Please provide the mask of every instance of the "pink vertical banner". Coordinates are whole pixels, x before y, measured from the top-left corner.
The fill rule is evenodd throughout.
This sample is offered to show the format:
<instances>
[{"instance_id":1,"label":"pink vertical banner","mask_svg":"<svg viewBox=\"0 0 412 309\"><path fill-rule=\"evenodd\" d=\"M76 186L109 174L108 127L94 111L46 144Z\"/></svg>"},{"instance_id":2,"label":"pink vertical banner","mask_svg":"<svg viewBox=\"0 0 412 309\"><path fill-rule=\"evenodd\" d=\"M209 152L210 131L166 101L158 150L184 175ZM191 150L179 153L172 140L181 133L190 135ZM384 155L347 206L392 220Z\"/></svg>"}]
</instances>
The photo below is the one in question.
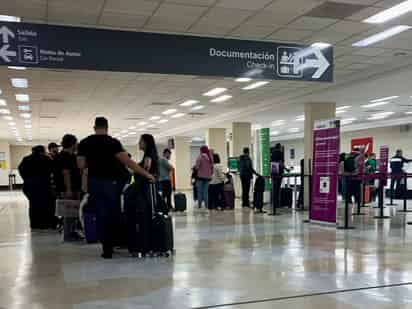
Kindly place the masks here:
<instances>
[{"instance_id":1,"label":"pink vertical banner","mask_svg":"<svg viewBox=\"0 0 412 309\"><path fill-rule=\"evenodd\" d=\"M379 172L382 174L383 178L383 184L385 187L387 183L387 179L389 160L389 147L385 145L380 147L379 167Z\"/></svg>"},{"instance_id":2,"label":"pink vertical banner","mask_svg":"<svg viewBox=\"0 0 412 309\"><path fill-rule=\"evenodd\" d=\"M340 121L335 119L330 120L319 121L315 123L315 127L313 133L313 146L312 169L312 196L310 216L310 220L332 223L336 223L337 195L339 164L340 136Z\"/></svg>"}]
</instances>

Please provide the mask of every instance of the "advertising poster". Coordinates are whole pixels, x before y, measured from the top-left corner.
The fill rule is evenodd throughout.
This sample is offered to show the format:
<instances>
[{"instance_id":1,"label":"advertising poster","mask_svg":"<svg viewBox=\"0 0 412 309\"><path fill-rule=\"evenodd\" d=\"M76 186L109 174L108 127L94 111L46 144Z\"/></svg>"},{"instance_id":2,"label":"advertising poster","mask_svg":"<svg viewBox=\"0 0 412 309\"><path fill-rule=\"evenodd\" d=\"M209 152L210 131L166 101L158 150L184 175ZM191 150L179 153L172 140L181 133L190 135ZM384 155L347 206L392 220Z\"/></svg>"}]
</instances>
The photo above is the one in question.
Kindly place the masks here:
<instances>
[{"instance_id":1,"label":"advertising poster","mask_svg":"<svg viewBox=\"0 0 412 309\"><path fill-rule=\"evenodd\" d=\"M266 176L269 177L270 175L271 170L270 159L270 129L268 128L264 128L260 130L259 129L259 134L260 150L261 156L260 158L261 168L260 172L262 176ZM266 191L270 191L271 189L270 182L269 178L266 178L265 183L265 187Z\"/></svg>"},{"instance_id":2,"label":"advertising poster","mask_svg":"<svg viewBox=\"0 0 412 309\"><path fill-rule=\"evenodd\" d=\"M363 138L353 139L351 141L351 150L353 151L355 148L364 149L364 153L367 155L369 155L373 153L373 137L367 137Z\"/></svg>"},{"instance_id":3,"label":"advertising poster","mask_svg":"<svg viewBox=\"0 0 412 309\"><path fill-rule=\"evenodd\" d=\"M310 220L332 223L336 223L337 193L337 189L339 166L340 134L340 124L339 120L333 119L334 120L316 121L313 133L313 147L312 170L313 183L312 190L312 205L310 215Z\"/></svg>"},{"instance_id":4,"label":"advertising poster","mask_svg":"<svg viewBox=\"0 0 412 309\"><path fill-rule=\"evenodd\" d=\"M385 186L387 181L387 177L389 161L389 147L385 145L380 147L379 166L379 172L383 174L381 175L384 175L383 181L383 185Z\"/></svg>"}]
</instances>

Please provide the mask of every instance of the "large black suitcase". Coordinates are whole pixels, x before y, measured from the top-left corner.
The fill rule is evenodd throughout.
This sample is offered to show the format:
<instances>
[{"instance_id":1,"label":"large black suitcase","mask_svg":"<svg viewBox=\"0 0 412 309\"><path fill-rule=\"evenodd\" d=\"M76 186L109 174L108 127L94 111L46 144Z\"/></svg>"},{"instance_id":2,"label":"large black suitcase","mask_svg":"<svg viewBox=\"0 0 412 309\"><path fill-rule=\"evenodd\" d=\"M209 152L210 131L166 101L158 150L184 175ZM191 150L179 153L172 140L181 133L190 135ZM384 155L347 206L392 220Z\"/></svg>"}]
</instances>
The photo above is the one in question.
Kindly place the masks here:
<instances>
[{"instance_id":1,"label":"large black suitcase","mask_svg":"<svg viewBox=\"0 0 412 309\"><path fill-rule=\"evenodd\" d=\"M154 184L150 184L150 200L151 208L153 213L151 225L151 241L152 251L157 254L168 256L173 252L174 248L174 244L173 225L172 218L163 212L157 211L158 207L157 205L158 199L158 195Z\"/></svg>"},{"instance_id":2,"label":"large black suitcase","mask_svg":"<svg viewBox=\"0 0 412 309\"><path fill-rule=\"evenodd\" d=\"M183 193L178 192L174 194L174 199L175 211L179 211L182 212L186 211L187 207L187 202L186 195Z\"/></svg>"},{"instance_id":3,"label":"large black suitcase","mask_svg":"<svg viewBox=\"0 0 412 309\"><path fill-rule=\"evenodd\" d=\"M283 207L287 207L291 208L292 207L293 199L293 190L290 188L281 188L281 197L280 206Z\"/></svg>"}]
</instances>

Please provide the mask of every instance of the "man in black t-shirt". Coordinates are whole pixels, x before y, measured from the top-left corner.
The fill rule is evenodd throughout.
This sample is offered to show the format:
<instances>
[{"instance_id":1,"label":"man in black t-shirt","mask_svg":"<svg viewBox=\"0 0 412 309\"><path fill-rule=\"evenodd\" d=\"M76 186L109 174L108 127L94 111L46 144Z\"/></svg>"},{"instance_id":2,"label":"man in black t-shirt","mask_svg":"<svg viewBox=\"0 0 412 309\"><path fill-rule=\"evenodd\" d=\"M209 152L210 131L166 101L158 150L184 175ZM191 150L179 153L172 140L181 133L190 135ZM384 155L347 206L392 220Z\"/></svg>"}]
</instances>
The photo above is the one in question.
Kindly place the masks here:
<instances>
[{"instance_id":1,"label":"man in black t-shirt","mask_svg":"<svg viewBox=\"0 0 412 309\"><path fill-rule=\"evenodd\" d=\"M95 121L95 134L83 139L80 143L78 149L78 165L81 170L88 168L88 180L89 206L96 211L98 231L103 248L102 258L112 258L117 221L120 217L120 199L123 186L123 169L125 165L135 173L143 176L154 182L155 178L129 157L127 152L123 148L120 142L108 135L108 122L106 118L102 117L97 117Z\"/></svg>"}]
</instances>

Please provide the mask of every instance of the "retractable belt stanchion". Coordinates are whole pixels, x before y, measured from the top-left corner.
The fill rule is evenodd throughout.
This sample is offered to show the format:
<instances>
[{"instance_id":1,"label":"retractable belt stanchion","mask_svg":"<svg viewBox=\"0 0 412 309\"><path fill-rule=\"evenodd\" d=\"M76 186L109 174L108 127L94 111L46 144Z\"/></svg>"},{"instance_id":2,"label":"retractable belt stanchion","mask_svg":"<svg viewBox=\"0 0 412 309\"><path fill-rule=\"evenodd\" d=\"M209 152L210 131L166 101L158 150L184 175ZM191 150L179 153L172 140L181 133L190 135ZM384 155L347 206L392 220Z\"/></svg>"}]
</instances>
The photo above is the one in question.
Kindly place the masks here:
<instances>
[{"instance_id":1,"label":"retractable belt stanchion","mask_svg":"<svg viewBox=\"0 0 412 309\"><path fill-rule=\"evenodd\" d=\"M387 219L391 217L387 216L384 216L384 203L383 198L384 200L384 194L383 189L384 191L383 180L383 176L381 173L379 181L379 194L378 201L379 205L380 213L379 215L374 217L374 218L379 219Z\"/></svg>"},{"instance_id":2,"label":"retractable belt stanchion","mask_svg":"<svg viewBox=\"0 0 412 309\"><path fill-rule=\"evenodd\" d=\"M361 182L359 185L359 188L356 189L360 191L358 192L357 207L357 212L352 214L352 215L359 216L365 215L365 213L362 213L361 210L362 201L364 198L364 197L361 190L364 190L364 184L363 180ZM363 177L362 175L362 179L364 178ZM359 177L358 175L357 177Z\"/></svg>"},{"instance_id":3,"label":"retractable belt stanchion","mask_svg":"<svg viewBox=\"0 0 412 309\"><path fill-rule=\"evenodd\" d=\"M352 176L344 176L344 181L346 186L345 195L345 204L344 221L344 225L342 226L336 227L339 229L355 229L355 227L349 225L349 218L350 214L349 213L349 208L350 190L349 192L350 178Z\"/></svg>"},{"instance_id":4,"label":"retractable belt stanchion","mask_svg":"<svg viewBox=\"0 0 412 309\"><path fill-rule=\"evenodd\" d=\"M309 190L309 197L308 214L308 219L303 220L304 223L309 223L311 222L310 218L312 203L312 175L310 174L308 175L307 175L309 179L308 178Z\"/></svg>"},{"instance_id":5,"label":"retractable belt stanchion","mask_svg":"<svg viewBox=\"0 0 412 309\"><path fill-rule=\"evenodd\" d=\"M280 202L280 194L281 180L281 176L273 175L272 176L272 200L272 212L267 214L270 216L275 216L279 215L276 211L276 207ZM280 184L277 183L280 181ZM279 188L278 186L279 184Z\"/></svg>"},{"instance_id":6,"label":"retractable belt stanchion","mask_svg":"<svg viewBox=\"0 0 412 309\"><path fill-rule=\"evenodd\" d=\"M408 176L406 172L404 175L403 193L403 210L399 211L400 212L404 213L408 213L412 212L412 210L408 210L407 203L408 195L407 182Z\"/></svg>"}]
</instances>

